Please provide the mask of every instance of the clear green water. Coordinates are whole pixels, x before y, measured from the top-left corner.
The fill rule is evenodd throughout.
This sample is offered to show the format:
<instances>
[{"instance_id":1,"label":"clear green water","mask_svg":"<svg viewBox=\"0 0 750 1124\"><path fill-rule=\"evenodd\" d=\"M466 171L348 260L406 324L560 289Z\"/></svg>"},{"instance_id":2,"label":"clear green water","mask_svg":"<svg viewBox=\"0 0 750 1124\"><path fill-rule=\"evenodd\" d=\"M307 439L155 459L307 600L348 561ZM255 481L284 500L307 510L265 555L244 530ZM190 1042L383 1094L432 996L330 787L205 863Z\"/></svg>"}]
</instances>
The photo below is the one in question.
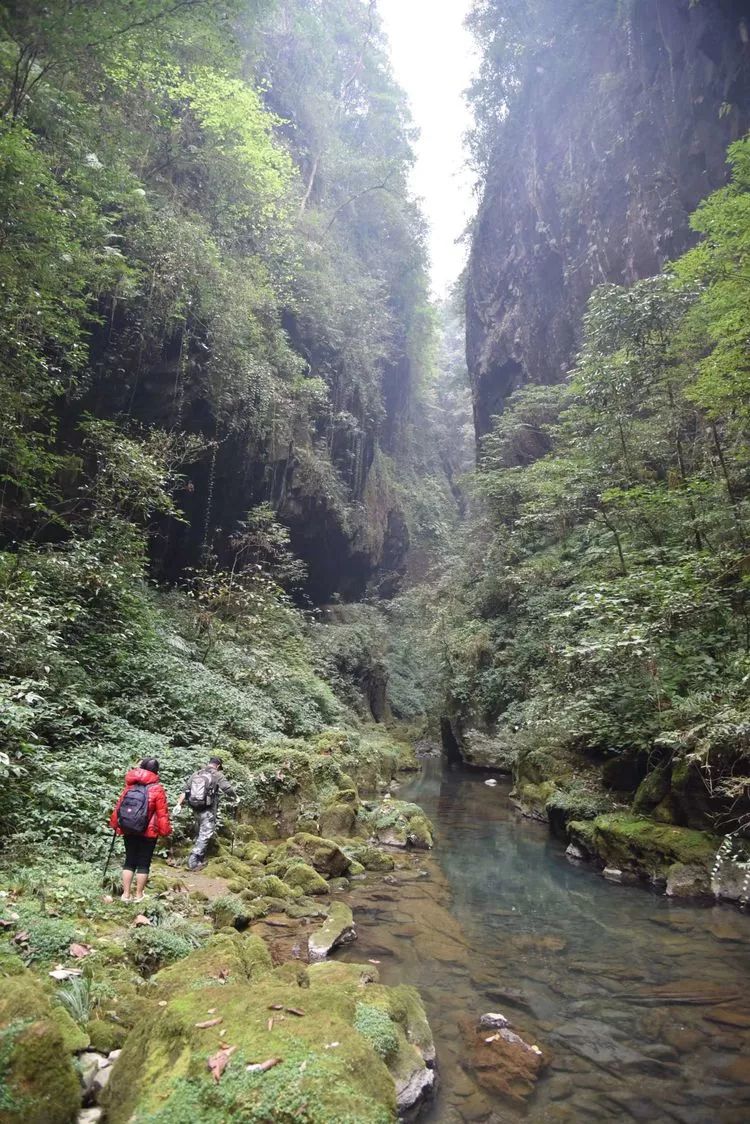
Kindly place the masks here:
<instances>
[{"instance_id":1,"label":"clear green water","mask_svg":"<svg viewBox=\"0 0 750 1124\"><path fill-rule=\"evenodd\" d=\"M398 797L420 803L437 827L435 852L407 857L389 883L362 884L353 892L360 939L343 954L351 960L378 959L383 983L413 982L423 994L435 1035L441 1076L441 1092L423 1120L451 1124L467 1121L629 1121L741 1124L750 1121L750 918L728 907L701 908L674 903L640 888L610 885L589 868L572 866L545 827L521 818L508 798L508 786L486 787L483 775L428 761L420 777L399 789ZM487 1092L476 1081L459 1027L461 1019L474 1019L486 1011L503 1011L517 1031L544 1046L552 1060L527 1104L514 1104Z\"/></svg>"}]
</instances>

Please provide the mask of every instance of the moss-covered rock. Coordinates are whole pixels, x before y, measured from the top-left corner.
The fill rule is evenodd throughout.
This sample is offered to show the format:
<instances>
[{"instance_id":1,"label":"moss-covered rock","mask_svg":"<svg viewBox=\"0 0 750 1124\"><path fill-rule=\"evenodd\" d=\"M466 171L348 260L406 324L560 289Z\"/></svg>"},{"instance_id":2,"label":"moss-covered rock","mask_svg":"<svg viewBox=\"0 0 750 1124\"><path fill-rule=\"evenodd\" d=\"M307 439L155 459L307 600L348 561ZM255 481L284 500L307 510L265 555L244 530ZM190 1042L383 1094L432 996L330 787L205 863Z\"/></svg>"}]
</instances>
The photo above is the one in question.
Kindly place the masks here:
<instances>
[{"instance_id":1,"label":"moss-covered rock","mask_svg":"<svg viewBox=\"0 0 750 1124\"><path fill-rule=\"evenodd\" d=\"M128 1029L118 1023L113 1022L105 1018L96 1018L86 1023L86 1031L89 1037L89 1047L92 1051L105 1055L116 1049L121 1048L128 1033Z\"/></svg>"},{"instance_id":2,"label":"moss-covered rock","mask_svg":"<svg viewBox=\"0 0 750 1124\"><path fill-rule=\"evenodd\" d=\"M276 970L245 984L234 977L223 985L177 991L155 1018L144 1021L128 1039L115 1067L104 1098L110 1124L220 1124L238 1118L246 1124L267 1124L270 1120L295 1124L391 1124L397 1116L394 1076L372 1043L356 1027L357 1003L364 1001L360 981L318 978L304 991L282 971ZM213 1081L206 1062L219 1048L217 1029L197 1025L219 1016L225 1044L234 1047L220 1082ZM417 1066L417 1050L407 1040L402 1026L393 1022L398 1048L392 1056L411 1049ZM274 1017L269 1030L269 1008L291 1008L304 1012L296 1016ZM256 1065L270 1058L284 1059L266 1072L248 1071L248 1065ZM387 1010L387 1000L374 994L373 1005ZM379 1028L382 1040L390 1036L384 1022ZM192 964L185 962L190 976L194 975Z\"/></svg>"},{"instance_id":3,"label":"moss-covered rock","mask_svg":"<svg viewBox=\"0 0 750 1124\"><path fill-rule=\"evenodd\" d=\"M658 823L652 820L625 813L614 813L599 816L586 827L580 822L570 823L571 838L589 853L599 858L607 867L630 871L653 880L666 880L670 867L676 863L702 869L708 874L714 861L719 841L713 836L691 829Z\"/></svg>"},{"instance_id":4,"label":"moss-covered rock","mask_svg":"<svg viewBox=\"0 0 750 1124\"><path fill-rule=\"evenodd\" d=\"M304 833L297 833L278 849L287 858L295 857L302 859L325 877L335 877L346 873L349 861L343 850L332 840Z\"/></svg>"},{"instance_id":5,"label":"moss-covered rock","mask_svg":"<svg viewBox=\"0 0 750 1124\"><path fill-rule=\"evenodd\" d=\"M211 938L203 948L195 951L183 961L159 971L152 979L152 996L161 1000L181 990L200 990L213 988L220 984L244 984L260 978L272 969L271 957L265 944L258 936L224 930Z\"/></svg>"},{"instance_id":6,"label":"moss-covered rock","mask_svg":"<svg viewBox=\"0 0 750 1124\"><path fill-rule=\"evenodd\" d=\"M652 813L668 794L670 786L670 770L668 766L662 766L654 769L645 776L638 787L633 802L633 812L639 815Z\"/></svg>"},{"instance_id":7,"label":"moss-covered rock","mask_svg":"<svg viewBox=\"0 0 750 1124\"><path fill-rule=\"evenodd\" d=\"M312 866L302 862L293 862L288 867L285 874L286 885L299 890L305 895L320 895L329 893L329 885L323 877Z\"/></svg>"},{"instance_id":8,"label":"moss-covered rock","mask_svg":"<svg viewBox=\"0 0 750 1124\"><path fill-rule=\"evenodd\" d=\"M66 1046L64 1010L53 1008L42 986L28 973L6 978L0 991L0 1103L2 1124L73 1124L80 1106L80 1087L72 1055Z\"/></svg>"},{"instance_id":9,"label":"moss-covered rock","mask_svg":"<svg viewBox=\"0 0 750 1124\"><path fill-rule=\"evenodd\" d=\"M427 849L433 846L432 828L427 818L419 806L386 796L379 804L370 810L368 817L371 831L379 842L387 846L408 847Z\"/></svg>"},{"instance_id":10,"label":"moss-covered rock","mask_svg":"<svg viewBox=\"0 0 750 1124\"><path fill-rule=\"evenodd\" d=\"M324 809L321 814L319 820L320 832L326 836L347 837L353 833L356 821L356 809L352 804L344 803L335 803Z\"/></svg>"},{"instance_id":11,"label":"moss-covered rock","mask_svg":"<svg viewBox=\"0 0 750 1124\"><path fill-rule=\"evenodd\" d=\"M395 865L392 855L385 852L370 844L358 843L346 844L346 852L351 860L349 871L351 875L367 870L386 873L393 870Z\"/></svg>"}]
</instances>

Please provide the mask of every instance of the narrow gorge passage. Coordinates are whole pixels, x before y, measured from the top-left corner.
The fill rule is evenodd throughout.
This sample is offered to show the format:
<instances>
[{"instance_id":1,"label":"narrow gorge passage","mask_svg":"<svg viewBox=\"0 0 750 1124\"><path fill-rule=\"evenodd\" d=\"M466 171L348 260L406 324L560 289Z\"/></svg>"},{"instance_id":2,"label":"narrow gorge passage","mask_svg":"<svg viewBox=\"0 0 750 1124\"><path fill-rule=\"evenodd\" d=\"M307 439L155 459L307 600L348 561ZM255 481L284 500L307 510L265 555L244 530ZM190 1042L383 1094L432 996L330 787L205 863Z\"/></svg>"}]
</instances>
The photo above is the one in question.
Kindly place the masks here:
<instances>
[{"instance_id":1,"label":"narrow gorge passage","mask_svg":"<svg viewBox=\"0 0 750 1124\"><path fill-rule=\"evenodd\" d=\"M611 886L589 868L572 865L546 827L522 817L509 798L509 785L485 786L485 772L452 767L430 758L419 777L400 788L397 796L419 803L434 822L437 835L434 853L413 858L413 870L398 871L388 885L362 886L351 897L360 939L342 955L349 961L378 960L381 979L390 986L408 981L420 989L435 1036L441 1084L439 1094L423 1119L440 1124L462 1124L473 1120L574 1122L592 1120L741 1124L750 1114L750 930L745 917L732 907L675 903L639 887ZM526 1040L540 1043L551 1060L527 1106L510 1102L477 1083L460 1024L489 1011L500 1011Z\"/></svg>"}]
</instances>

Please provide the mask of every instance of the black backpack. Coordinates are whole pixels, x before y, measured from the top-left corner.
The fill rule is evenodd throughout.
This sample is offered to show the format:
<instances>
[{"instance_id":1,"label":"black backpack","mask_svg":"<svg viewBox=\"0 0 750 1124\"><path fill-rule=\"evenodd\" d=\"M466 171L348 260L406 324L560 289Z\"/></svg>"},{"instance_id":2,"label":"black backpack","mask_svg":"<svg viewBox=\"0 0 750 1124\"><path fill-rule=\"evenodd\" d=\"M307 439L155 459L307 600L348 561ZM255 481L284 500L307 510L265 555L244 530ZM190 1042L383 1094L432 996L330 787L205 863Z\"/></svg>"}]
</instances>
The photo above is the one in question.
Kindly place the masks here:
<instances>
[{"instance_id":1,"label":"black backpack","mask_svg":"<svg viewBox=\"0 0 750 1124\"><path fill-rule=\"evenodd\" d=\"M143 834L146 830L150 819L149 810L149 790L151 785L136 784L128 788L118 810L118 823L123 832L127 834Z\"/></svg>"}]
</instances>

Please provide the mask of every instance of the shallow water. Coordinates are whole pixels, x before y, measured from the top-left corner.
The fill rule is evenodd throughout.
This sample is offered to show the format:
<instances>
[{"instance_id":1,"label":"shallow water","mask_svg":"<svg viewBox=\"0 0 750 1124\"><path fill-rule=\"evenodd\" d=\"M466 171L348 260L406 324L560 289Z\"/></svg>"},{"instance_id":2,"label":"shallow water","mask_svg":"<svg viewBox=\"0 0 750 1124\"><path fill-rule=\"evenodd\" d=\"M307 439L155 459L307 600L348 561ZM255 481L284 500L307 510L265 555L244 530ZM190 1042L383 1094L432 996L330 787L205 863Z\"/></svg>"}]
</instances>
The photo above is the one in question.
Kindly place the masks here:
<instances>
[{"instance_id":1,"label":"shallow water","mask_svg":"<svg viewBox=\"0 0 750 1124\"><path fill-rule=\"evenodd\" d=\"M701 908L675 903L641 888L608 884L590 868L571 865L545 827L522 818L508 799L508 786L487 787L482 774L427 761L420 777L401 787L396 796L419 803L435 823L437 838L434 852L406 857L389 883L360 884L351 896L360 939L343 954L347 960L378 959L382 983L412 982L422 993L435 1035L441 1079L440 1093L422 1119L433 1124L458 1124L467 1121L635 1121L740 1124L750 1120L750 918L728 907ZM550 1062L528 1103L512 1103L482 1088L474 1079L459 1024L486 1011L504 1012L514 1029L549 1053Z\"/></svg>"}]
</instances>

